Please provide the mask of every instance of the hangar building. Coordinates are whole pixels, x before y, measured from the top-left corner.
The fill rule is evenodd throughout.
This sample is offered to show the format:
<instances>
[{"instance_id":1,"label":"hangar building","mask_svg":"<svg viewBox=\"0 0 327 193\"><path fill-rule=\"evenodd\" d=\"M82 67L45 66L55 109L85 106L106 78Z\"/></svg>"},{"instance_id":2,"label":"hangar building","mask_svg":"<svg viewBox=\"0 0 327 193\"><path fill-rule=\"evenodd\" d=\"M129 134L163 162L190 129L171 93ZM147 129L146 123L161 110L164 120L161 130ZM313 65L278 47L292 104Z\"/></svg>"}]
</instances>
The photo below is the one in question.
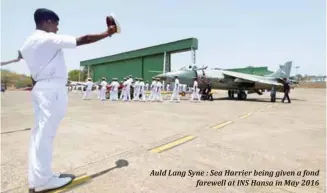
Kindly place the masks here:
<instances>
[{"instance_id":1,"label":"hangar building","mask_svg":"<svg viewBox=\"0 0 327 193\"><path fill-rule=\"evenodd\" d=\"M106 77L106 79L110 81L113 78L118 78L120 82L125 76L132 75L134 79L136 77L142 78L146 81L151 81L152 77L158 74L171 71L171 54L180 52L191 51L193 58L193 63L195 63L195 52L198 48L198 40L195 38L189 38L176 41L144 48L130 51L113 55L81 61L79 66L88 68L88 73L89 77L92 77L93 81L98 81L102 77Z\"/></svg>"}]
</instances>

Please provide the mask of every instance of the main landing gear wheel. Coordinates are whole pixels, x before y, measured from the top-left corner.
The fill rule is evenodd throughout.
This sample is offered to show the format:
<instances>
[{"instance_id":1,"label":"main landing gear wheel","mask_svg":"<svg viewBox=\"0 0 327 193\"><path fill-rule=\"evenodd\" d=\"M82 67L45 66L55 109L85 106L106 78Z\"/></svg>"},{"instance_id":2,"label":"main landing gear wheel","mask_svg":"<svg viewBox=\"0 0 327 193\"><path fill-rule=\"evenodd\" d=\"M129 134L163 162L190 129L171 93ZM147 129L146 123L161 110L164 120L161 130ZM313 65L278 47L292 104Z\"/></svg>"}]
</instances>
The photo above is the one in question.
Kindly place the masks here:
<instances>
[{"instance_id":1,"label":"main landing gear wheel","mask_svg":"<svg viewBox=\"0 0 327 193\"><path fill-rule=\"evenodd\" d=\"M238 92L238 99L241 100L246 100L247 96L248 95L244 92L240 92L239 94Z\"/></svg>"},{"instance_id":2,"label":"main landing gear wheel","mask_svg":"<svg viewBox=\"0 0 327 193\"><path fill-rule=\"evenodd\" d=\"M229 90L228 92L228 96L230 99L234 99L234 92Z\"/></svg>"},{"instance_id":3,"label":"main landing gear wheel","mask_svg":"<svg viewBox=\"0 0 327 193\"><path fill-rule=\"evenodd\" d=\"M276 96L277 95L273 94L271 96L271 102L276 102Z\"/></svg>"}]
</instances>

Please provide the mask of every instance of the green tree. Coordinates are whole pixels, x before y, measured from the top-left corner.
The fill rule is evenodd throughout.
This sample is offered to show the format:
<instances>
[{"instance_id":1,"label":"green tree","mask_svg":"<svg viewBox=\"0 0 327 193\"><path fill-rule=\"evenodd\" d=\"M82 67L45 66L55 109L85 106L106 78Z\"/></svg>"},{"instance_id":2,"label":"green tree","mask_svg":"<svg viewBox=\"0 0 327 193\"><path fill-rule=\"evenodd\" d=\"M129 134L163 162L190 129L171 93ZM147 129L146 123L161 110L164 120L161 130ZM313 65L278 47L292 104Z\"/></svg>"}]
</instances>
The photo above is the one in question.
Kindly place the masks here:
<instances>
[{"instance_id":1,"label":"green tree","mask_svg":"<svg viewBox=\"0 0 327 193\"><path fill-rule=\"evenodd\" d=\"M87 76L84 71L76 69L74 70L69 71L68 76L71 81L84 81L86 80L86 76Z\"/></svg>"},{"instance_id":2,"label":"green tree","mask_svg":"<svg viewBox=\"0 0 327 193\"><path fill-rule=\"evenodd\" d=\"M88 77L88 68L87 67L83 67L82 72L83 70L83 80L86 80Z\"/></svg>"},{"instance_id":3,"label":"green tree","mask_svg":"<svg viewBox=\"0 0 327 193\"><path fill-rule=\"evenodd\" d=\"M31 84L32 82L30 77L23 74L17 74L19 73L12 72L8 70L1 70L1 83L6 87L10 85L14 85L17 88L19 88L31 86Z\"/></svg>"}]
</instances>

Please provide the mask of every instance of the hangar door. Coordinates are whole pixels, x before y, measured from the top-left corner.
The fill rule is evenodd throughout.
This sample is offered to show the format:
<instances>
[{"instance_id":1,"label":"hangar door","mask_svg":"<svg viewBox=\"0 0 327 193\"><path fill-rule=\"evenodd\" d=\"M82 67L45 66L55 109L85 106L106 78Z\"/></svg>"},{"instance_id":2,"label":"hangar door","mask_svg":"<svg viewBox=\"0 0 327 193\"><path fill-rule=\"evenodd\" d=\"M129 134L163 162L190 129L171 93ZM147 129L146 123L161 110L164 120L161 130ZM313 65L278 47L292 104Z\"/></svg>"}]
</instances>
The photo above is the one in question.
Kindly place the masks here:
<instances>
[{"instance_id":1,"label":"hangar door","mask_svg":"<svg viewBox=\"0 0 327 193\"><path fill-rule=\"evenodd\" d=\"M95 80L98 80L102 77L106 77L107 81L111 81L112 78L118 78L121 82L125 76L131 75L134 77L141 77L142 75L142 58L133 58L135 59L123 60L105 64L103 65L97 65L94 70L94 74Z\"/></svg>"},{"instance_id":2,"label":"hangar door","mask_svg":"<svg viewBox=\"0 0 327 193\"><path fill-rule=\"evenodd\" d=\"M153 76L163 73L163 66L164 58L164 54L158 54L156 55L152 55L143 57L143 76L144 80L151 82Z\"/></svg>"}]
</instances>

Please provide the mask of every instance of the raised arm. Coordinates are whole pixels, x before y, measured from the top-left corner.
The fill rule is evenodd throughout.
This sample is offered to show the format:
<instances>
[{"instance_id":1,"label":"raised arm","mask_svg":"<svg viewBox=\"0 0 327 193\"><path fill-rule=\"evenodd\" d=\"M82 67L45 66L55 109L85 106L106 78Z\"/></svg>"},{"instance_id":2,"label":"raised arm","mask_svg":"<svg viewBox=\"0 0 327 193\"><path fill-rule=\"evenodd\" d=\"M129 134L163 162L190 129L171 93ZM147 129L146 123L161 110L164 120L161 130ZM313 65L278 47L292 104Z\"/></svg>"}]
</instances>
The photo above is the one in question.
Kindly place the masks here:
<instances>
[{"instance_id":1,"label":"raised arm","mask_svg":"<svg viewBox=\"0 0 327 193\"><path fill-rule=\"evenodd\" d=\"M93 43L108 37L116 33L116 26L112 25L105 31L101 33L97 34L91 34L82 36L77 38L73 36L65 35L49 34L48 39L48 43L55 46L55 47L59 49L70 48L75 48L82 45Z\"/></svg>"},{"instance_id":2,"label":"raised arm","mask_svg":"<svg viewBox=\"0 0 327 193\"><path fill-rule=\"evenodd\" d=\"M12 63L19 62L22 58L22 56L19 50L18 53L18 57L15 59L3 62L1 62L1 66L2 66Z\"/></svg>"},{"instance_id":3,"label":"raised arm","mask_svg":"<svg viewBox=\"0 0 327 193\"><path fill-rule=\"evenodd\" d=\"M116 27L114 26L110 26L107 31L104 32L99 34L95 34L85 35L78 38L77 38L76 42L77 46L93 43L108 37L115 33L116 33Z\"/></svg>"}]
</instances>

